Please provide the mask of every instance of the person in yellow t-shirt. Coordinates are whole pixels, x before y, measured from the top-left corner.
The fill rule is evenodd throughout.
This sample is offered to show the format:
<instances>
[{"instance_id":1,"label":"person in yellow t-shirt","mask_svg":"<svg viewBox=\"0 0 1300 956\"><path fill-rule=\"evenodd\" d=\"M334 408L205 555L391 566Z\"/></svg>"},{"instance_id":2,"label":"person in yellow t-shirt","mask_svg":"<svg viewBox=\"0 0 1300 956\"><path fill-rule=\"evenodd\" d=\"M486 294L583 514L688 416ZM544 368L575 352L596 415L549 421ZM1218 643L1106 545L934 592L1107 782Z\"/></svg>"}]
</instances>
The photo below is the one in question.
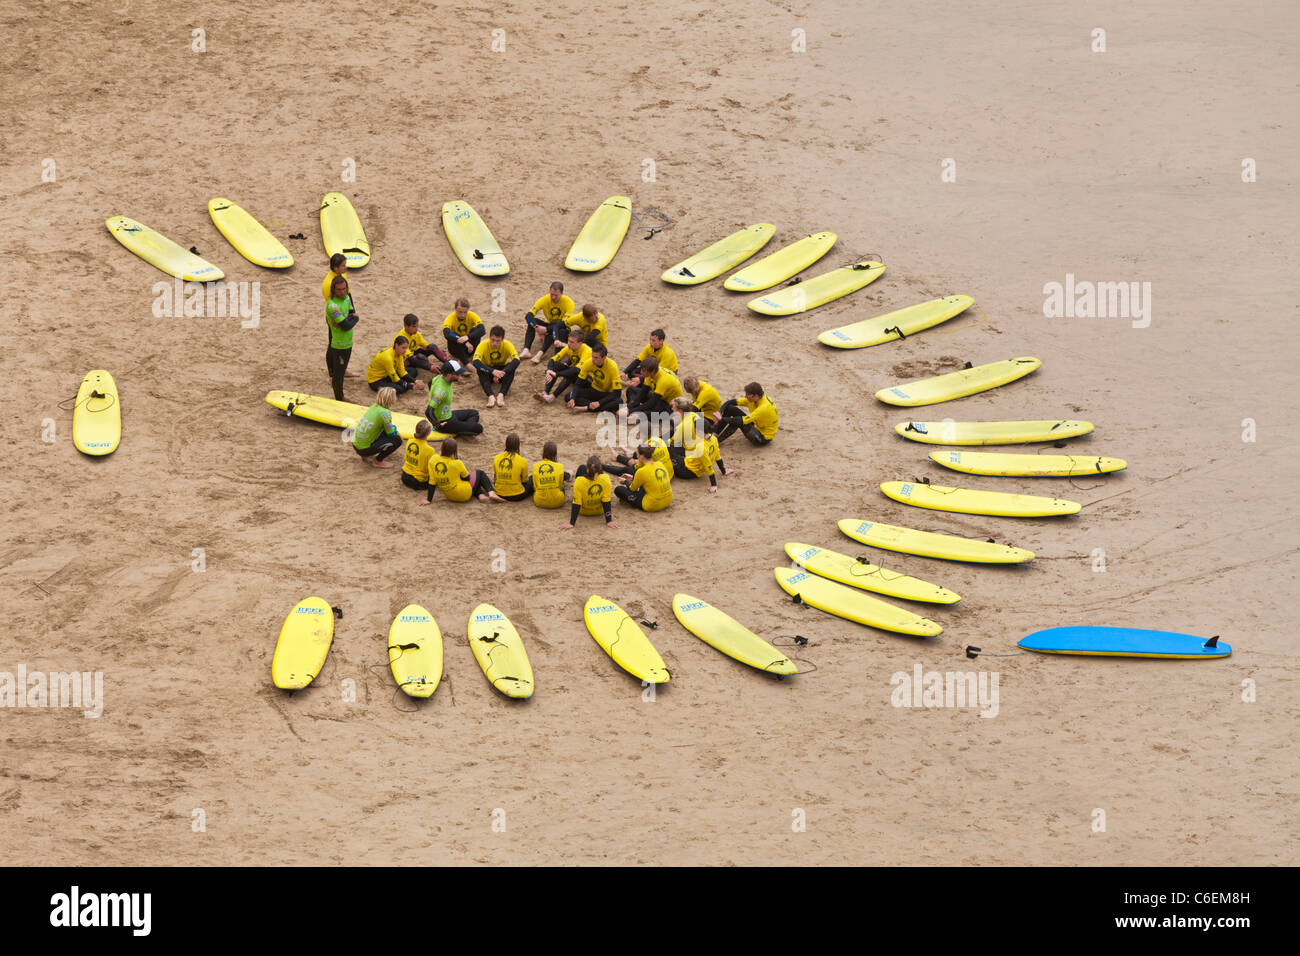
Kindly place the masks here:
<instances>
[{"instance_id":1,"label":"person in yellow t-shirt","mask_svg":"<svg viewBox=\"0 0 1300 956\"><path fill-rule=\"evenodd\" d=\"M578 468L573 486L571 510L569 522L560 526L560 530L569 530L574 527L579 515L593 516L604 513L606 528L617 529L618 525L613 519L611 507L611 496L612 483L609 475L604 472L600 458L594 455L588 458L586 465Z\"/></svg>"},{"instance_id":2,"label":"person in yellow t-shirt","mask_svg":"<svg viewBox=\"0 0 1300 956\"><path fill-rule=\"evenodd\" d=\"M322 283L322 295L327 301L331 296L332 283L335 277L340 276L347 277L347 263L346 256L341 253L334 253L330 259L330 269Z\"/></svg>"},{"instance_id":3,"label":"person in yellow t-shirt","mask_svg":"<svg viewBox=\"0 0 1300 956\"><path fill-rule=\"evenodd\" d=\"M480 343L475 352L472 363L477 371L480 384L488 400L487 405L505 408L505 398L509 391L519 362L519 358L514 346L504 338L505 330L498 324L490 330L487 340ZM494 395L492 389L495 385L500 391Z\"/></svg>"},{"instance_id":4,"label":"person in yellow t-shirt","mask_svg":"<svg viewBox=\"0 0 1300 956\"><path fill-rule=\"evenodd\" d=\"M743 398L728 400L714 416L718 441L722 442L737 430L741 430L752 444L759 446L768 445L776 435L778 428L778 410L757 381L745 385Z\"/></svg>"},{"instance_id":5,"label":"person in yellow t-shirt","mask_svg":"<svg viewBox=\"0 0 1300 956\"><path fill-rule=\"evenodd\" d=\"M714 386L692 375L682 379L681 384L685 394L692 399L693 409L700 414L706 426L712 423L714 413L720 409L722 402L720 394Z\"/></svg>"},{"instance_id":6,"label":"person in yellow t-shirt","mask_svg":"<svg viewBox=\"0 0 1300 956\"><path fill-rule=\"evenodd\" d=\"M414 314L407 314L403 320L403 331L394 336L394 345L398 337L404 336L408 342L408 350L405 356L406 368L416 368L434 372L445 362L450 360L449 354L441 348L428 342L419 331L419 317Z\"/></svg>"},{"instance_id":7,"label":"person in yellow t-shirt","mask_svg":"<svg viewBox=\"0 0 1300 956\"><path fill-rule=\"evenodd\" d=\"M653 461L653 449L648 444L637 448L637 468L634 476L620 478L621 483L615 490L615 494L626 503L647 512L661 511L669 507L673 500L671 481L673 470L670 464Z\"/></svg>"},{"instance_id":8,"label":"person in yellow t-shirt","mask_svg":"<svg viewBox=\"0 0 1300 956\"><path fill-rule=\"evenodd\" d=\"M550 509L562 507L565 503L564 486L570 475L557 460L558 449L555 442L549 441L544 444L541 459L533 464L531 477L534 503L537 507Z\"/></svg>"},{"instance_id":9,"label":"person in yellow t-shirt","mask_svg":"<svg viewBox=\"0 0 1300 956\"><path fill-rule=\"evenodd\" d=\"M622 400L618 365L609 355L606 346L598 343L591 347L591 356L579 369L577 379L566 400L566 405L576 413L593 412L617 412Z\"/></svg>"},{"instance_id":10,"label":"person in yellow t-shirt","mask_svg":"<svg viewBox=\"0 0 1300 956\"><path fill-rule=\"evenodd\" d=\"M437 452L427 440L432 431L432 425L427 421L419 421L416 426L413 438L406 443L404 461L400 480L405 486L414 490L429 490L429 463Z\"/></svg>"},{"instance_id":11,"label":"person in yellow t-shirt","mask_svg":"<svg viewBox=\"0 0 1300 956\"><path fill-rule=\"evenodd\" d=\"M520 441L518 434L510 433L505 440L505 450L493 457L494 479L494 490L506 501L519 501L533 494L533 484L529 473L527 460L519 453Z\"/></svg>"},{"instance_id":12,"label":"person in yellow t-shirt","mask_svg":"<svg viewBox=\"0 0 1300 956\"><path fill-rule=\"evenodd\" d=\"M582 329L585 345L592 346L598 343L608 347L608 329L607 320L594 304L585 304L581 310L570 317L570 322Z\"/></svg>"},{"instance_id":13,"label":"person in yellow t-shirt","mask_svg":"<svg viewBox=\"0 0 1300 956\"><path fill-rule=\"evenodd\" d=\"M678 424L669 441L668 450L675 478L692 479L707 477L710 483L709 493L716 493L717 487L716 471L720 470L724 475L736 474L734 469L727 469L720 456L720 450L716 436L705 432L705 420L693 407L689 397L681 396L673 401L674 418L678 418Z\"/></svg>"},{"instance_id":14,"label":"person in yellow t-shirt","mask_svg":"<svg viewBox=\"0 0 1300 956\"><path fill-rule=\"evenodd\" d=\"M670 416L670 402L683 394L681 383L673 373L661 367L655 357L649 356L641 364L639 372L644 386L639 399L633 399L633 388L628 389L629 426L633 416L641 416L650 427L648 434L659 434L661 430L655 426Z\"/></svg>"},{"instance_id":15,"label":"person in yellow t-shirt","mask_svg":"<svg viewBox=\"0 0 1300 956\"><path fill-rule=\"evenodd\" d=\"M569 317L576 309L572 299L564 293L563 282L556 281L550 284L548 293L537 300L525 316L526 328L523 351L519 354L521 359L532 359L533 364L540 364L551 345L563 342L569 325ZM536 353L531 352L535 337L540 333L540 344Z\"/></svg>"},{"instance_id":16,"label":"person in yellow t-shirt","mask_svg":"<svg viewBox=\"0 0 1300 956\"><path fill-rule=\"evenodd\" d=\"M460 503L468 501L474 497L483 502L499 502L504 501L494 490L490 479L484 471L477 469L471 471L458 459L456 439L447 437L442 443L440 454L431 459L429 465L430 478L426 500L419 503L424 505L431 504L435 490L441 490L448 501Z\"/></svg>"},{"instance_id":17,"label":"person in yellow t-shirt","mask_svg":"<svg viewBox=\"0 0 1300 956\"><path fill-rule=\"evenodd\" d=\"M570 390L578 378L581 367L591 359L592 348L584 343L582 330L577 326L573 326L569 331L565 348L558 352L548 364L543 389L534 396L537 400L550 404L555 401L557 397Z\"/></svg>"},{"instance_id":18,"label":"person in yellow t-shirt","mask_svg":"<svg viewBox=\"0 0 1300 956\"><path fill-rule=\"evenodd\" d=\"M404 361L408 345L407 339L400 335L395 339L392 347L381 350L372 360L366 374L367 383L373 391L378 392L380 388L387 386L394 388L399 395L413 388L418 391L424 388L424 384L416 379L414 372L406 369Z\"/></svg>"},{"instance_id":19,"label":"person in yellow t-shirt","mask_svg":"<svg viewBox=\"0 0 1300 956\"><path fill-rule=\"evenodd\" d=\"M485 334L486 328L478 315L470 310L468 299L462 297L456 301L454 311L445 318L443 324L443 334L447 344L447 351L463 364L469 364L471 357Z\"/></svg>"}]
</instances>

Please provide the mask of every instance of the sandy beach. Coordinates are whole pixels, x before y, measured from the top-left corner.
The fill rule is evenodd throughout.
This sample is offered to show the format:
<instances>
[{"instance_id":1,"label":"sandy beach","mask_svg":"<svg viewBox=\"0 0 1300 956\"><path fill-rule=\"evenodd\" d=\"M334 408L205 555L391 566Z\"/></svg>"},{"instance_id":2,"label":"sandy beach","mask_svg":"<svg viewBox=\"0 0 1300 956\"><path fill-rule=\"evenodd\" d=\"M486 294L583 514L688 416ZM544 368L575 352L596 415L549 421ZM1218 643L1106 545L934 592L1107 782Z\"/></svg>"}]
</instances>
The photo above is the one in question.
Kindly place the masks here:
<instances>
[{"instance_id":1,"label":"sandy beach","mask_svg":"<svg viewBox=\"0 0 1300 956\"><path fill-rule=\"evenodd\" d=\"M466 5L230 2L187 9L141 0L27 6L8 0L1 222L6 233L3 413L0 670L103 672L102 715L70 708L0 707L0 819L11 864L1296 865L1297 638L1284 613L1297 594L1295 275L1296 86L1283 78L1300 40L1300 14L1284 4L946 5L765 2ZM682 365L732 397L757 380L779 406L780 432L768 448L730 438L719 493L678 481L670 510L646 515L615 502L618 530L525 503L416 506L419 495L359 461L334 428L284 416L262 400L272 388L326 395L319 200L333 190L350 196L372 244L372 262L350 275L360 317L350 368L360 372L414 311L431 339L459 296L522 349L525 311L558 278L577 303L599 305L620 367L662 326ZM765 253L822 229L840 240L806 276L875 256L888 272L863 290L797 317L760 318L718 280L686 289L661 282L661 271L724 236L758 221L778 227ZM1096 427L1068 450L1126 459L1126 471L1086 478L992 478L948 472L893 428L908 420L1085 419ZM954 607L896 602L943 625L938 638L901 637L795 605L773 580L790 540L862 556L961 593ZM116 243L103 223L120 214L143 222L260 290L258 319L155 315L156 283L172 280ZM473 381L458 385L456 406L480 409L485 434L461 443L461 458L481 469L516 431L530 463L552 439L569 470L598 451L594 420L531 401L543 370L523 364L506 409L489 408ZM1009 654L1029 632L1062 625L1112 625L1221 636L1234 650L1224 661L1162 661ZM1035 551L1033 563L999 568L891 554L848 540L835 525L848 517L985 538ZM880 482L928 478L942 485L1053 496L1084 504L1076 517L1013 519L917 510L883 496ZM309 689L291 695L272 686L269 667L284 615L311 594L343 609L326 667ZM780 681L721 655L675 622L675 592L710 601L789 653L804 673ZM430 608L444 633L445 678L431 700L415 703L397 690L386 662L388 623L409 602ZM587 634L581 607L594 593L659 626L647 632L673 675L651 698ZM465 641L469 611L486 600L518 626L537 676L532 699L511 702L491 689ZM1016 356L1037 356L1041 370L1004 388L922 409L889 408L872 397L883 386ZM819 346L820 331L956 292L977 300L966 315L907 339L853 352ZM608 269L584 275L562 265L583 221L612 194L672 221L652 237L632 231ZM121 448L99 460L73 449L69 398L97 367L116 376L124 422ZM922 671L997 674L998 708L894 706L892 676ZM482 280L460 266L439 225L443 202L471 202L510 258L509 276ZM222 238L206 212L211 197L228 196L258 217L297 260L282 273L249 264ZM1136 282L1146 315L1046 315L1046 285ZM347 379L347 399L370 404L364 379ZM406 393L396 410L422 414L425 395Z\"/></svg>"}]
</instances>

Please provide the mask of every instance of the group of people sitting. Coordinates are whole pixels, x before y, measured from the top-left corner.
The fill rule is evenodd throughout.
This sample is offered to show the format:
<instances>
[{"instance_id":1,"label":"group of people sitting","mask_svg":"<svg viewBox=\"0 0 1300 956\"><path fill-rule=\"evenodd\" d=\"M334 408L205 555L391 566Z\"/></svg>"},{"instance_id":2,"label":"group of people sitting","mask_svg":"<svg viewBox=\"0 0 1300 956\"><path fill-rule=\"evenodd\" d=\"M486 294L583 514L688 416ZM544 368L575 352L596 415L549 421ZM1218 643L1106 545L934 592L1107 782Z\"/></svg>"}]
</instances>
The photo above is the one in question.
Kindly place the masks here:
<instances>
[{"instance_id":1,"label":"group of people sitting","mask_svg":"<svg viewBox=\"0 0 1300 956\"><path fill-rule=\"evenodd\" d=\"M778 410L756 381L745 386L744 396L724 401L716 388L694 376L677 378L678 361L662 329L655 329L635 359L621 370L608 353L608 322L594 305L577 309L559 281L526 312L524 350L518 353L499 324L488 329L462 298L442 324L442 345L431 343L421 335L418 316L406 315L402 331L373 358L364 377L377 398L356 425L352 444L360 457L378 468L394 467L386 459L404 443L391 417L398 394L428 389L425 418L406 442L401 483L427 494L421 504L429 504L439 489L448 501L518 501L530 497L539 508L560 508L565 502L564 486L572 479L570 529L580 515L604 514L607 526L617 527L609 507L613 496L645 511L661 511L673 502L672 479L708 479L710 493L717 492L717 474L735 474L722 463L720 444L739 430L755 446L771 443L778 428ZM532 396L542 404L561 402L575 414L607 412L625 416L637 441L608 463L593 455L571 475L556 459L556 443L547 441L532 468L521 454L518 434L507 435L505 449L493 458L492 471L470 470L458 457L457 436L477 436L484 430L477 410L452 408L454 384L474 373L490 407L504 407L520 363L547 364L541 388ZM323 285L330 336L327 364L336 399L341 401L356 315L341 256L335 256ZM416 377L420 369L433 373L427 385ZM439 451L430 442L441 437Z\"/></svg>"}]
</instances>

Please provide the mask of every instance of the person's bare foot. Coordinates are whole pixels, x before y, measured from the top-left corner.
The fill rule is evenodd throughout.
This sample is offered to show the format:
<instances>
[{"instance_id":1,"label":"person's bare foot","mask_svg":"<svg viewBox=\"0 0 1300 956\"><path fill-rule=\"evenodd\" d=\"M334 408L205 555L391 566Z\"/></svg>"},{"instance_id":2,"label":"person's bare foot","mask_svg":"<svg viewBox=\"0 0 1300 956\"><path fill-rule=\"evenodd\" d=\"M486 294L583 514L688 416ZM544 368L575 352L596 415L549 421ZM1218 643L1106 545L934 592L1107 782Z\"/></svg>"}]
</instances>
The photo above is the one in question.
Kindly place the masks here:
<instances>
[{"instance_id":1,"label":"person's bare foot","mask_svg":"<svg viewBox=\"0 0 1300 956\"><path fill-rule=\"evenodd\" d=\"M543 358L544 353L540 352L533 356L530 360L532 364L540 364Z\"/></svg>"},{"instance_id":2,"label":"person's bare foot","mask_svg":"<svg viewBox=\"0 0 1300 956\"><path fill-rule=\"evenodd\" d=\"M545 402L545 392L539 392L538 393L534 393L533 397L539 402Z\"/></svg>"},{"instance_id":3,"label":"person's bare foot","mask_svg":"<svg viewBox=\"0 0 1300 956\"><path fill-rule=\"evenodd\" d=\"M488 500L494 503L502 503L506 500L494 491L488 493Z\"/></svg>"},{"instance_id":4,"label":"person's bare foot","mask_svg":"<svg viewBox=\"0 0 1300 956\"><path fill-rule=\"evenodd\" d=\"M571 409L574 414L581 414L585 413L589 410L582 406L576 406Z\"/></svg>"},{"instance_id":5,"label":"person's bare foot","mask_svg":"<svg viewBox=\"0 0 1300 956\"><path fill-rule=\"evenodd\" d=\"M486 503L490 500L487 494L479 494L477 497L480 502Z\"/></svg>"},{"instance_id":6,"label":"person's bare foot","mask_svg":"<svg viewBox=\"0 0 1300 956\"><path fill-rule=\"evenodd\" d=\"M348 370L350 371L345 371L344 376L346 378L359 378L361 373L354 371Z\"/></svg>"},{"instance_id":7,"label":"person's bare foot","mask_svg":"<svg viewBox=\"0 0 1300 956\"><path fill-rule=\"evenodd\" d=\"M496 396L489 394L487 397L487 407L491 407L495 406L496 402Z\"/></svg>"},{"instance_id":8,"label":"person's bare foot","mask_svg":"<svg viewBox=\"0 0 1300 956\"><path fill-rule=\"evenodd\" d=\"M375 459L368 459L369 463L374 467L379 468L385 468L385 469L394 467L393 463L384 461L379 461Z\"/></svg>"},{"instance_id":9,"label":"person's bare foot","mask_svg":"<svg viewBox=\"0 0 1300 956\"><path fill-rule=\"evenodd\" d=\"M555 399L555 395L551 393L543 393L543 401L548 404L553 403Z\"/></svg>"},{"instance_id":10,"label":"person's bare foot","mask_svg":"<svg viewBox=\"0 0 1300 956\"><path fill-rule=\"evenodd\" d=\"M734 468L727 468L722 471L724 476L732 476L738 474L738 469Z\"/></svg>"},{"instance_id":11,"label":"person's bare foot","mask_svg":"<svg viewBox=\"0 0 1300 956\"><path fill-rule=\"evenodd\" d=\"M526 348L520 352L518 357L521 361L530 358L532 353L528 348Z\"/></svg>"},{"instance_id":12,"label":"person's bare foot","mask_svg":"<svg viewBox=\"0 0 1300 956\"><path fill-rule=\"evenodd\" d=\"M505 408L505 395L500 393L497 397L497 407L501 408Z\"/></svg>"}]
</instances>

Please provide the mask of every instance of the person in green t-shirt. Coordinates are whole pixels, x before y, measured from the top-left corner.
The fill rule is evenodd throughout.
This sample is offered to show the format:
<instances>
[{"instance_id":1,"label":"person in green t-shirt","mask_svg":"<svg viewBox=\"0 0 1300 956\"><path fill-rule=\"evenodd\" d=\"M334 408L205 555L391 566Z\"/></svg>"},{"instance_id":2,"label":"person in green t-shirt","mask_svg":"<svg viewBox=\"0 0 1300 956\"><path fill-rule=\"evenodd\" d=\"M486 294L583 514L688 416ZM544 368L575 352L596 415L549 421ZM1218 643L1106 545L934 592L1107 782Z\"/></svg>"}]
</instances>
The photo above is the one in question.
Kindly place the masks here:
<instances>
[{"instance_id":1,"label":"person in green t-shirt","mask_svg":"<svg viewBox=\"0 0 1300 956\"><path fill-rule=\"evenodd\" d=\"M344 401L342 386L344 378L356 374L347 372L353 341L353 330L358 320L348 289L347 279L340 275L334 278L331 285L331 293L326 302L326 320L329 328L330 338L326 361L335 401Z\"/></svg>"},{"instance_id":2,"label":"person in green t-shirt","mask_svg":"<svg viewBox=\"0 0 1300 956\"><path fill-rule=\"evenodd\" d=\"M426 416L438 430L448 434L479 435L483 431L478 411L473 409L452 410L453 383L469 371L457 361L451 359L441 365L438 373L429 382L429 402L425 412Z\"/></svg>"},{"instance_id":3,"label":"person in green t-shirt","mask_svg":"<svg viewBox=\"0 0 1300 956\"><path fill-rule=\"evenodd\" d=\"M397 394L394 388L384 387L379 390L376 404L371 405L357 422L354 431L353 446L358 455L374 467L391 468L393 463L384 461L391 453L402 446L402 440L392 420L391 408L395 403Z\"/></svg>"}]
</instances>

